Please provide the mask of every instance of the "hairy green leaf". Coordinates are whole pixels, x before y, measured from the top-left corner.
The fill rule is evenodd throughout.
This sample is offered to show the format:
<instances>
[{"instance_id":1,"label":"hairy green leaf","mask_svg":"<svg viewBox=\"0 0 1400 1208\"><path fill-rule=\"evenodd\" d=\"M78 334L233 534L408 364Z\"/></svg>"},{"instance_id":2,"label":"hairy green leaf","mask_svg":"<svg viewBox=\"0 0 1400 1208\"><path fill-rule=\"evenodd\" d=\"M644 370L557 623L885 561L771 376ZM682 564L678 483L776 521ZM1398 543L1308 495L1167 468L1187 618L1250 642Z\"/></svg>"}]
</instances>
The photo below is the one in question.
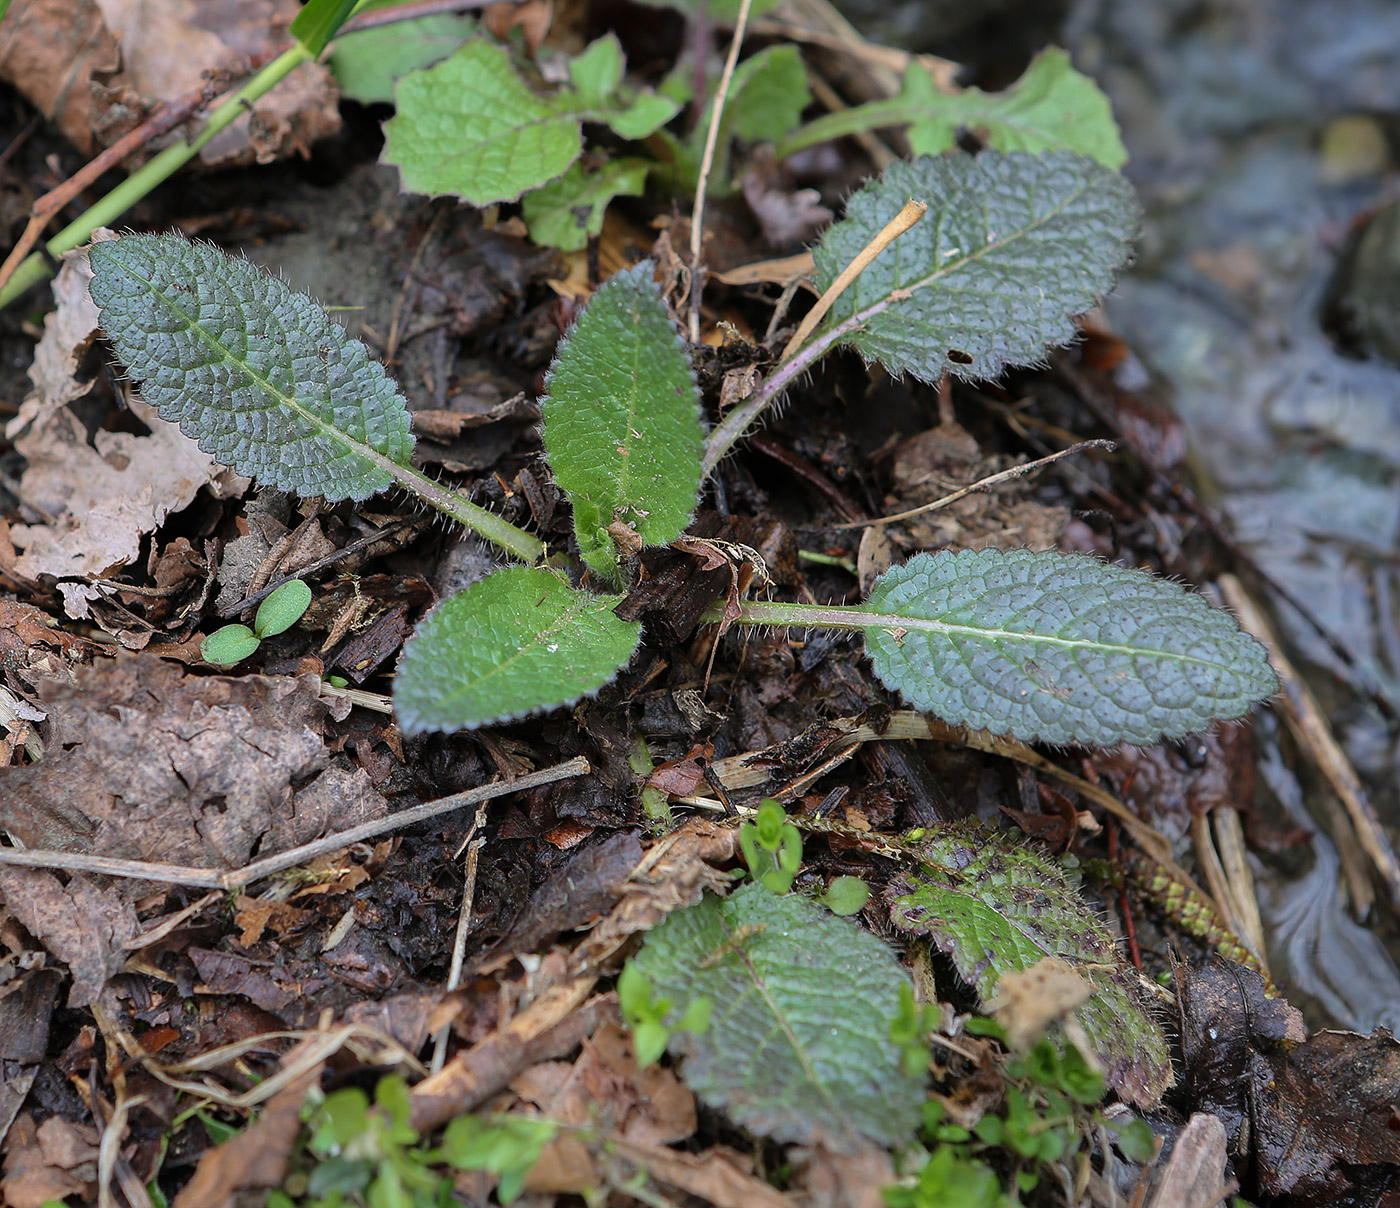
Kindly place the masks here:
<instances>
[{"instance_id":1,"label":"hairy green leaf","mask_svg":"<svg viewBox=\"0 0 1400 1208\"><path fill-rule=\"evenodd\" d=\"M1122 177L1087 157L1063 151L1038 155L984 151L975 158L962 153L897 162L848 201L845 219L828 229L815 253L820 288L825 289L911 197L930 205L924 218L879 255L834 304L824 329L843 329L843 340L893 372L936 382L945 370L965 378L992 378L1007 367L1041 360L1047 346L1065 343L1076 335L1072 317L1092 307L1126 262L1139 215L1131 187Z\"/></svg>"},{"instance_id":2,"label":"hairy green leaf","mask_svg":"<svg viewBox=\"0 0 1400 1208\"><path fill-rule=\"evenodd\" d=\"M635 95L620 86L622 60L617 40L610 36L592 44L570 65L574 86L561 88L549 97L538 96L516 72L505 49L485 39L474 39L435 67L405 76L396 88L397 115L385 125L384 162L399 166L405 190L433 195L450 194L477 205L513 200L563 174L582 152L582 121L603 121L628 138L641 138L675 115L677 105L646 91Z\"/></svg>"},{"instance_id":3,"label":"hairy green leaf","mask_svg":"<svg viewBox=\"0 0 1400 1208\"><path fill-rule=\"evenodd\" d=\"M1104 1066L1106 1082L1123 1097L1144 1107L1154 1106L1174 1080L1166 1043L1135 970L1124 965L1106 929L1080 899L1064 871L1009 834L970 824L950 824L925 835L913 836L903 845L919 861L916 870L893 881L888 890L893 924L902 930L928 936L937 948L950 956L960 975L986 1004L1005 972L1025 970L1048 955L1063 959L1096 988L1096 993L1075 1012Z\"/></svg>"},{"instance_id":4,"label":"hairy green leaf","mask_svg":"<svg viewBox=\"0 0 1400 1208\"><path fill-rule=\"evenodd\" d=\"M217 460L272 487L333 500L365 498L392 485L391 465L408 466L413 448L409 414L395 385L360 342L349 337L314 301L245 260L232 258L211 245L192 243L178 236L141 234L95 244L90 251L93 300L101 310L101 325L148 401Z\"/></svg>"},{"instance_id":5,"label":"hairy green leaf","mask_svg":"<svg viewBox=\"0 0 1400 1208\"><path fill-rule=\"evenodd\" d=\"M591 568L615 580L619 570L617 546L607 528L619 522L633 529L644 544L662 544L678 537L690 521L697 500L703 442L698 390L687 353L653 279L654 263L646 261L611 278L595 295L564 340L547 379L548 396L543 407L543 440L556 481L571 501L580 551Z\"/></svg>"},{"instance_id":6,"label":"hairy green leaf","mask_svg":"<svg viewBox=\"0 0 1400 1208\"><path fill-rule=\"evenodd\" d=\"M596 169L588 171L577 162L560 178L526 194L522 201L522 214L532 239L539 244L573 252L585 248L589 236L601 233L607 207L616 196L638 196L644 192L651 163L638 157L609 158Z\"/></svg>"},{"instance_id":7,"label":"hairy green leaf","mask_svg":"<svg viewBox=\"0 0 1400 1208\"><path fill-rule=\"evenodd\" d=\"M393 103L396 81L413 71L429 67L450 55L476 33L476 22L470 17L453 14L436 14L342 36L335 41L329 61L343 94L362 103Z\"/></svg>"},{"instance_id":8,"label":"hairy green leaf","mask_svg":"<svg viewBox=\"0 0 1400 1208\"><path fill-rule=\"evenodd\" d=\"M850 1145L862 1136L885 1145L906 1143L918 1124L923 1079L905 1072L890 1027L899 1010L899 990L909 979L886 946L858 927L795 895L777 896L751 883L723 900L708 895L699 905L674 913L652 931L634 961L661 997L670 999L677 1011L703 996L714 1002L709 1029L700 1035L683 1031L672 1036L670 1048L684 1055L683 1078L701 1098L750 1130L783 1142L803 1142L822 1132L830 1145Z\"/></svg>"},{"instance_id":9,"label":"hairy green leaf","mask_svg":"<svg viewBox=\"0 0 1400 1208\"><path fill-rule=\"evenodd\" d=\"M1128 159L1108 99L1092 79L1076 71L1065 51L1051 46L1038 54L1021 78L1004 92L988 93L973 87L950 94L939 90L926 68L911 60L899 95L823 116L798 130L777 147L780 157L820 142L881 127L907 126L910 145L915 154L936 154L953 148L959 128L977 130L989 146L1001 151L1067 150L1092 157L1109 169L1119 170Z\"/></svg>"},{"instance_id":10,"label":"hairy green leaf","mask_svg":"<svg viewBox=\"0 0 1400 1208\"><path fill-rule=\"evenodd\" d=\"M578 591L552 571L517 566L502 569L453 596L433 611L406 643L394 685L394 711L404 733L474 728L570 704L606 685L628 661L640 640L640 625L612 615L621 598Z\"/></svg>"},{"instance_id":11,"label":"hairy green leaf","mask_svg":"<svg viewBox=\"0 0 1400 1208\"><path fill-rule=\"evenodd\" d=\"M1263 646L1241 630L1232 616L1174 583L1087 556L1024 550L920 554L879 578L864 608L880 617L866 632L867 649L878 677L917 707L952 722L1028 740L1087 745L1145 744L1204 730L1214 718L1235 718L1278 689Z\"/></svg>"}]
</instances>

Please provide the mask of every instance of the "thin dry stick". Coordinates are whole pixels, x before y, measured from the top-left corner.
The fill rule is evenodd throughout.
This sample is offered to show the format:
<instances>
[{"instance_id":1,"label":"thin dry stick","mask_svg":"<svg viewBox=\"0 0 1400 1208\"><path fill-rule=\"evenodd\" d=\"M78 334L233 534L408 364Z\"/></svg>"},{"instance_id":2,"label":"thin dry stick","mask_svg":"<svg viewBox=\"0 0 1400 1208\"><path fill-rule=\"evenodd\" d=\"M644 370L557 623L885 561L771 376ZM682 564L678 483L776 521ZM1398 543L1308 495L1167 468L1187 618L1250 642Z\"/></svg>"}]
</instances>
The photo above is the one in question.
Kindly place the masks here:
<instances>
[{"instance_id":1,"label":"thin dry stick","mask_svg":"<svg viewBox=\"0 0 1400 1208\"><path fill-rule=\"evenodd\" d=\"M911 198L875 237L845 268L805 317L785 348L779 360L780 365L792 357L809 337L837 299L885 248L919 221L927 211L928 204Z\"/></svg>"},{"instance_id":2,"label":"thin dry stick","mask_svg":"<svg viewBox=\"0 0 1400 1208\"><path fill-rule=\"evenodd\" d=\"M879 172L899 158L882 139L868 131L862 131L853 135ZM813 95L829 112L839 112L850 108L826 81L813 73L809 73L809 82Z\"/></svg>"},{"instance_id":3,"label":"thin dry stick","mask_svg":"<svg viewBox=\"0 0 1400 1208\"><path fill-rule=\"evenodd\" d=\"M1059 460L1089 449L1117 450L1115 441L1104 439L1092 439L1083 441L1045 457L1009 468L961 488L935 501L901 513L869 520L864 520L827 526L838 529L872 527L900 521L948 506L973 493L986 490L1002 482L1023 476Z\"/></svg>"},{"instance_id":4,"label":"thin dry stick","mask_svg":"<svg viewBox=\"0 0 1400 1208\"><path fill-rule=\"evenodd\" d=\"M1219 582L1223 595L1243 627L1268 647L1272 664L1281 681L1282 693L1276 704L1300 746L1326 778L1344 807L1359 841L1388 892L1391 903L1400 909L1400 864L1360 780L1329 726L1325 715L1284 654L1262 612L1235 576L1223 575ZM1356 913L1364 917L1365 905L1355 902Z\"/></svg>"},{"instance_id":5,"label":"thin dry stick","mask_svg":"<svg viewBox=\"0 0 1400 1208\"><path fill-rule=\"evenodd\" d=\"M485 840L474 837L485 823L486 807L484 803L479 807L468 836L468 843L464 866L464 883L446 988L449 993L459 986L464 963L466 943L471 923L480 848ZM438 1073L445 1063L447 1042L450 1031L450 1022L437 1033L431 1067L431 1073Z\"/></svg>"},{"instance_id":6,"label":"thin dry stick","mask_svg":"<svg viewBox=\"0 0 1400 1208\"><path fill-rule=\"evenodd\" d=\"M64 852L0 848L0 864L91 872L168 884L181 884L230 890L239 889L265 877L306 862L314 858L451 811L590 772L590 762L581 755L553 767L472 789L340 832L249 864L241 869L219 873L207 869Z\"/></svg>"},{"instance_id":7,"label":"thin dry stick","mask_svg":"<svg viewBox=\"0 0 1400 1208\"><path fill-rule=\"evenodd\" d=\"M108 170L114 168L148 143L189 119L195 111L209 104L219 92L217 88L206 84L161 106L144 122L102 152L62 184L35 201L30 212L30 221L0 268L0 289L5 285L39 240L48 223L59 211Z\"/></svg>"},{"instance_id":8,"label":"thin dry stick","mask_svg":"<svg viewBox=\"0 0 1400 1208\"><path fill-rule=\"evenodd\" d=\"M1253 875L1246 858L1244 836L1238 809L1232 806L1222 804L1210 811L1217 849L1235 899L1235 905L1243 930L1236 933L1247 941L1266 970L1268 966L1262 919L1259 909Z\"/></svg>"},{"instance_id":9,"label":"thin dry stick","mask_svg":"<svg viewBox=\"0 0 1400 1208\"><path fill-rule=\"evenodd\" d=\"M1267 971L1261 944L1249 929L1247 920L1240 908L1236 887L1229 878L1213 840L1208 819L1205 814L1193 814L1190 827L1196 858L1204 879L1221 911L1220 917L1233 935L1244 944Z\"/></svg>"},{"instance_id":10,"label":"thin dry stick","mask_svg":"<svg viewBox=\"0 0 1400 1208\"><path fill-rule=\"evenodd\" d=\"M709 177L713 165L722 114L737 63L752 0L742 0L733 37L719 86L715 97L698 179L696 197L692 215L690 245L691 265L689 333L692 345L700 342L700 311L704 280L704 273L700 262L702 245L704 209Z\"/></svg>"}]
</instances>

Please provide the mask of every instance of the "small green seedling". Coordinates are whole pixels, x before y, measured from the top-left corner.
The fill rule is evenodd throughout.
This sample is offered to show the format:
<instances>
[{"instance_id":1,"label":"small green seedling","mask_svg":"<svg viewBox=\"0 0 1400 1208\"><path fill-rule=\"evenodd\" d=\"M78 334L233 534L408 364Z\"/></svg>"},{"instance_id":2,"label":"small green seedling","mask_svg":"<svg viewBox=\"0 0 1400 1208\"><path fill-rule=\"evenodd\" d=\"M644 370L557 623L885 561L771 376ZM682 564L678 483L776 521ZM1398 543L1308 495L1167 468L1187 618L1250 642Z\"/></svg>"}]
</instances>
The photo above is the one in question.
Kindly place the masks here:
<instances>
[{"instance_id":1,"label":"small green seedling","mask_svg":"<svg viewBox=\"0 0 1400 1208\"><path fill-rule=\"evenodd\" d=\"M889 1208L961 1208L965 1205L1010 1208L1039 1185L1045 1168L1059 1164L1060 1170L1107 1128L1115 1134L1118 1146L1132 1161L1147 1163L1155 1158L1157 1142L1145 1120L1109 1120L1101 1109L1106 1083L1075 1048L1041 1040L1025 1057L1006 1061L1005 1073L1009 1081L1001 1106L983 1116L971 1130L949 1120L943 1102L932 1098L923 1103L922 1143L905 1157L914 1159L902 1182L883 1190ZM968 1033L1004 1038L1003 1030L993 1021L976 1017L966 1021ZM1010 1166L1006 1189L986 1159L995 1150L1000 1155L997 1166Z\"/></svg>"},{"instance_id":2,"label":"small green seedling","mask_svg":"<svg viewBox=\"0 0 1400 1208\"><path fill-rule=\"evenodd\" d=\"M372 1103L362 1088L348 1087L329 1093L307 1116L307 1153L317 1160L306 1180L306 1197L299 1202L284 1190L272 1193L270 1208L332 1208L358 1202L378 1208L453 1204L451 1176L443 1169L485 1170L498 1176L497 1199L507 1205L520 1196L524 1182L546 1144L558 1133L554 1121L507 1115L485 1118L472 1115L459 1116L447 1125L440 1147L427 1147L410 1124L410 1094L405 1081L396 1074L379 1079Z\"/></svg>"},{"instance_id":3,"label":"small green seedling","mask_svg":"<svg viewBox=\"0 0 1400 1208\"><path fill-rule=\"evenodd\" d=\"M635 1057L639 1067L645 1068L656 1062L666 1050L672 1035L680 1031L702 1034L708 1030L714 1002L706 996L693 1000L680 1018L672 1023L673 1001L668 997L656 998L654 987L644 972L633 962L629 962L618 977L617 990L621 1013L632 1034Z\"/></svg>"},{"instance_id":4,"label":"small green seedling","mask_svg":"<svg viewBox=\"0 0 1400 1208\"><path fill-rule=\"evenodd\" d=\"M901 1051L903 1065L907 1074L912 1077L923 1074L928 1068L928 1037L939 1022L936 1006L916 1003L911 986L903 985L900 989L898 1011L890 1026L891 1038Z\"/></svg>"},{"instance_id":5,"label":"small green seedling","mask_svg":"<svg viewBox=\"0 0 1400 1208\"><path fill-rule=\"evenodd\" d=\"M259 606L252 628L241 624L227 625L207 636L201 644L201 654L205 661L215 666L230 667L251 656L264 639L282 633L296 623L305 613L312 599L311 589L302 580L290 580L278 587Z\"/></svg>"},{"instance_id":6,"label":"small green seedling","mask_svg":"<svg viewBox=\"0 0 1400 1208\"><path fill-rule=\"evenodd\" d=\"M839 876L833 879L826 892L820 899L832 913L841 916L851 916L857 914L864 907L870 896L869 886L859 877L851 876Z\"/></svg>"},{"instance_id":7,"label":"small green seedling","mask_svg":"<svg viewBox=\"0 0 1400 1208\"><path fill-rule=\"evenodd\" d=\"M801 864L802 840L799 830L788 822L782 804L771 798L765 798L761 803L752 822L747 822L740 826L739 843L749 872L755 881L774 894L784 894L791 888Z\"/></svg>"},{"instance_id":8,"label":"small green seedling","mask_svg":"<svg viewBox=\"0 0 1400 1208\"><path fill-rule=\"evenodd\" d=\"M375 1088L373 1107L364 1090L351 1086L331 1093L309 1116L307 1150L319 1160L310 1172L307 1189L309 1203L328 1204L359 1200L370 1204L435 1203L449 1180L431 1168L431 1156L418 1145L419 1135L409 1124L410 1104L408 1089L402 1078L392 1075L381 1078Z\"/></svg>"},{"instance_id":9,"label":"small green seedling","mask_svg":"<svg viewBox=\"0 0 1400 1208\"><path fill-rule=\"evenodd\" d=\"M485 1118L472 1115L455 1117L447 1126L440 1149L441 1156L456 1170L483 1170L498 1176L497 1198L502 1205L510 1205L523 1192L525 1181L547 1144L557 1135L559 1126L551 1120L530 1118L517 1115L500 1115ZM450 1197L444 1203L458 1202Z\"/></svg>"}]
</instances>

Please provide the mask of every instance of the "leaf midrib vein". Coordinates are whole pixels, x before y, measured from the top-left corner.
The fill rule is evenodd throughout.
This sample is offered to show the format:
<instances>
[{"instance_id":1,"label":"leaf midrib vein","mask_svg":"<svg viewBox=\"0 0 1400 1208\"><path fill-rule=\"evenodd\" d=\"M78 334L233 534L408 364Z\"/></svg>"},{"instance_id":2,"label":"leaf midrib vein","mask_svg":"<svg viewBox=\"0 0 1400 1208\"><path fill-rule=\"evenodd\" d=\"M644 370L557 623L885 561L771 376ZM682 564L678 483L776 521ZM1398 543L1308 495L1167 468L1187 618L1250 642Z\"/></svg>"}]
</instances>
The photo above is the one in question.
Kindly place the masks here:
<instances>
[{"instance_id":1,"label":"leaf midrib vein","mask_svg":"<svg viewBox=\"0 0 1400 1208\"><path fill-rule=\"evenodd\" d=\"M182 319L189 330L221 354L224 359L240 368L257 386L279 403L317 429L319 433L339 441L351 451L379 467L389 459L305 407L296 397L285 394L246 360L236 354L208 331L189 313L157 286L155 282L128 264L125 269L147 286L151 294L171 312ZM240 430L239 435L256 443L276 443L265 438L250 437ZM322 463L317 468L326 469L329 463ZM243 314L241 298L238 313ZM230 415L234 414L231 408L225 408ZM190 373L181 367L187 378Z\"/></svg>"},{"instance_id":2,"label":"leaf midrib vein","mask_svg":"<svg viewBox=\"0 0 1400 1208\"><path fill-rule=\"evenodd\" d=\"M785 1038L794 1052L809 1083L815 1088L831 1108L835 1119L841 1119L841 1106L832 1091L823 1080L819 1078L807 1052L771 992L765 979L756 967L749 953L741 945L737 952L747 968L755 990L760 994ZM721 917L721 923L727 933L732 937L728 922Z\"/></svg>"},{"instance_id":3,"label":"leaf midrib vein","mask_svg":"<svg viewBox=\"0 0 1400 1208\"><path fill-rule=\"evenodd\" d=\"M1050 645L1069 650L1089 650L1097 653L1166 659L1214 669L1234 670L1231 665L1184 653L1100 641L1087 638L1063 638L1051 635L958 624L914 617L910 615L867 613L868 628L914 630L969 637L983 641L1000 641Z\"/></svg>"},{"instance_id":4,"label":"leaf midrib vein","mask_svg":"<svg viewBox=\"0 0 1400 1208\"><path fill-rule=\"evenodd\" d=\"M560 634L573 622L593 611L593 599L585 601L570 601L560 615L544 629L537 630L531 642L518 648L505 659L497 663L474 679L463 683L461 689L441 697L441 705L446 706L459 700L488 683L495 677L503 675L518 662L535 653L551 638ZM602 601L612 600L617 603L618 597L598 597Z\"/></svg>"}]
</instances>

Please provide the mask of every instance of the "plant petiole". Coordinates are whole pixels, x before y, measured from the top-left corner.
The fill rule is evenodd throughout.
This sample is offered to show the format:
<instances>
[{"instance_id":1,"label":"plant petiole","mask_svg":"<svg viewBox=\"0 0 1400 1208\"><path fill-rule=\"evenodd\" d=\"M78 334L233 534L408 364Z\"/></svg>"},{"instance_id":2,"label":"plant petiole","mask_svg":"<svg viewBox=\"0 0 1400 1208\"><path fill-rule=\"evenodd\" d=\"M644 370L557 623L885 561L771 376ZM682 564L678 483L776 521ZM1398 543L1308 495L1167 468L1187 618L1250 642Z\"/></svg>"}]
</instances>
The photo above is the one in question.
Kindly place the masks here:
<instances>
[{"instance_id":1,"label":"plant petiole","mask_svg":"<svg viewBox=\"0 0 1400 1208\"><path fill-rule=\"evenodd\" d=\"M312 57L298 42L264 67L245 84L231 94L210 113L199 135L190 141L180 140L163 150L46 243L45 252L36 252L23 261L0 293L0 310L7 306L28 289L51 276L50 258L55 259L85 242L95 229L113 222L193 158L219 133L248 110L249 103L263 96L292 71Z\"/></svg>"}]
</instances>

